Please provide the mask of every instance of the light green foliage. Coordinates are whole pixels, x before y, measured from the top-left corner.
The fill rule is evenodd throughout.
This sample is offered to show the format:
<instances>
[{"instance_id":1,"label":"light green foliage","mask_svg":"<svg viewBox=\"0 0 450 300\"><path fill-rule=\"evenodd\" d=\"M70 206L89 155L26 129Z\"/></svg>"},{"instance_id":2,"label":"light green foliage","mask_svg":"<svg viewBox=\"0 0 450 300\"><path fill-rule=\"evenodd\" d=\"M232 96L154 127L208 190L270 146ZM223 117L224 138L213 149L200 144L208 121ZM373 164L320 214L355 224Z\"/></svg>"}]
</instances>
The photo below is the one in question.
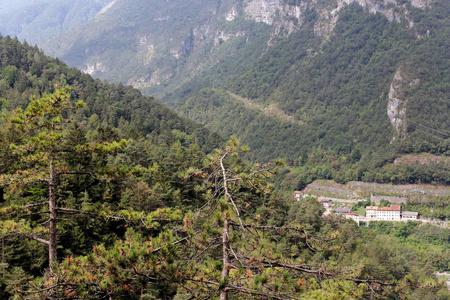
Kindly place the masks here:
<instances>
[{"instance_id":1,"label":"light green foliage","mask_svg":"<svg viewBox=\"0 0 450 300\"><path fill-rule=\"evenodd\" d=\"M396 237L406 247L413 249L422 260L428 263L441 272L448 272L450 269L450 248L448 241L450 234L450 230L449 229L427 224L421 224L417 222L399 223L395 225L389 222L377 222L370 225L370 228L365 230L376 232L376 233L382 235L390 235Z\"/></svg>"},{"instance_id":2,"label":"light green foliage","mask_svg":"<svg viewBox=\"0 0 450 300\"><path fill-rule=\"evenodd\" d=\"M407 202L404 206L404 210L415 211L419 212L423 216L429 218L444 219L450 217L450 196L443 195L439 196L430 197L424 201L417 197L416 198L412 197Z\"/></svg>"}]
</instances>

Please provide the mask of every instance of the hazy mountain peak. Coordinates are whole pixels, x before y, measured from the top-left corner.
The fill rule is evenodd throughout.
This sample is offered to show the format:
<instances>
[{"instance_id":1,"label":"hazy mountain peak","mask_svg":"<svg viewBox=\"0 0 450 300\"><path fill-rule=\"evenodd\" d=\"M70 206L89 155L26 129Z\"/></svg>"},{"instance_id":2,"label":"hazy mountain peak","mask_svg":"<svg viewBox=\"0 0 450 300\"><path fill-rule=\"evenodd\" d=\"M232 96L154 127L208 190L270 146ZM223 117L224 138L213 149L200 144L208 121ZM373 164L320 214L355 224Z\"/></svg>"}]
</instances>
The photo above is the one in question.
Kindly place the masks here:
<instances>
[{"instance_id":1,"label":"hazy mountain peak","mask_svg":"<svg viewBox=\"0 0 450 300\"><path fill-rule=\"evenodd\" d=\"M76 28L90 20L98 14L106 5L110 4L111 0L56 0L52 1L46 0L24 0L6 1L0 1L0 30L3 35L17 36L20 39L35 44L71 29Z\"/></svg>"}]
</instances>

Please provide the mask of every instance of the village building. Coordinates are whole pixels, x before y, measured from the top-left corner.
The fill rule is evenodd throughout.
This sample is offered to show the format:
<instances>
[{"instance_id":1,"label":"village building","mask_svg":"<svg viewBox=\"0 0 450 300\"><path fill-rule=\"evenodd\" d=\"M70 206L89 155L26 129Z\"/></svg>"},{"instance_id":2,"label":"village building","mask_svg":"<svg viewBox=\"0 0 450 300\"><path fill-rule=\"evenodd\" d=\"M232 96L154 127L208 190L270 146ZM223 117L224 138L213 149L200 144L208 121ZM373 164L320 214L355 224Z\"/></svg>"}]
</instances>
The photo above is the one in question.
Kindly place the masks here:
<instances>
[{"instance_id":1,"label":"village building","mask_svg":"<svg viewBox=\"0 0 450 300\"><path fill-rule=\"evenodd\" d=\"M402 220L416 220L418 219L418 215L419 213L417 212L406 211L402 212Z\"/></svg>"},{"instance_id":2,"label":"village building","mask_svg":"<svg viewBox=\"0 0 450 300\"><path fill-rule=\"evenodd\" d=\"M377 218L375 219L382 221L397 221L401 220L401 205L392 205L389 207L378 207L377 212Z\"/></svg>"},{"instance_id":3,"label":"village building","mask_svg":"<svg viewBox=\"0 0 450 300\"><path fill-rule=\"evenodd\" d=\"M318 201L325 209L329 209L330 208L332 204L332 200L326 199L323 200L319 199Z\"/></svg>"},{"instance_id":4,"label":"village building","mask_svg":"<svg viewBox=\"0 0 450 300\"><path fill-rule=\"evenodd\" d=\"M336 214L334 215L339 215L347 213L349 213L352 211L348 208L336 208L334 213Z\"/></svg>"},{"instance_id":5,"label":"village building","mask_svg":"<svg viewBox=\"0 0 450 300\"><path fill-rule=\"evenodd\" d=\"M366 218L371 219L375 219L377 218L377 214L378 206L367 206L366 209Z\"/></svg>"},{"instance_id":6,"label":"village building","mask_svg":"<svg viewBox=\"0 0 450 300\"><path fill-rule=\"evenodd\" d=\"M419 213L417 212L404 211L403 213L401 210L401 205L391 205L390 207L386 207L368 206L366 208L366 218L365 216L366 221L376 220L379 221L398 221L417 220Z\"/></svg>"},{"instance_id":7,"label":"village building","mask_svg":"<svg viewBox=\"0 0 450 300\"><path fill-rule=\"evenodd\" d=\"M357 222L364 216L361 216L355 213L349 212L351 213L342 213L343 216L347 219L351 219Z\"/></svg>"},{"instance_id":8,"label":"village building","mask_svg":"<svg viewBox=\"0 0 450 300\"><path fill-rule=\"evenodd\" d=\"M298 201L302 200L303 196L303 193L300 191L294 191L294 196L297 201Z\"/></svg>"}]
</instances>

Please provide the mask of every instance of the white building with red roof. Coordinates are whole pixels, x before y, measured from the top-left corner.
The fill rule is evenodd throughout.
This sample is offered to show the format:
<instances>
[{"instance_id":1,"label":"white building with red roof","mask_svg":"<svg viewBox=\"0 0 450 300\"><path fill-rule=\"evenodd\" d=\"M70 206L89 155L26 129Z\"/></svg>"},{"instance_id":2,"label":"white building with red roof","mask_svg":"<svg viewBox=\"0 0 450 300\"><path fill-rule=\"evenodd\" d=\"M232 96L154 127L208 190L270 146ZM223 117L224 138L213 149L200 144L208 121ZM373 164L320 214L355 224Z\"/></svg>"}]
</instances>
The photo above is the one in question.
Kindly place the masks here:
<instances>
[{"instance_id":1,"label":"white building with red roof","mask_svg":"<svg viewBox=\"0 0 450 300\"><path fill-rule=\"evenodd\" d=\"M401 219L401 205L392 205L389 207L378 207L377 212L376 219L380 221L400 221Z\"/></svg>"}]
</instances>

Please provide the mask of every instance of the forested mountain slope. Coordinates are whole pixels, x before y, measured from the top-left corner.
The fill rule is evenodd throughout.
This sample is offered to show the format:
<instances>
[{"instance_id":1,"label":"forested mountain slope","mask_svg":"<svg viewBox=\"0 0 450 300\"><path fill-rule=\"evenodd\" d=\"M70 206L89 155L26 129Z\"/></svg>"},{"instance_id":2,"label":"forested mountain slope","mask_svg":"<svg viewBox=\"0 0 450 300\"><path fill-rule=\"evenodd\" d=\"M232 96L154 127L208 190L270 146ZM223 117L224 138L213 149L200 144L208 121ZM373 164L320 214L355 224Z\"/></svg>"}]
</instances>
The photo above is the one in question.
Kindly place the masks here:
<instances>
[{"instance_id":1,"label":"forested mountain slope","mask_svg":"<svg viewBox=\"0 0 450 300\"><path fill-rule=\"evenodd\" d=\"M256 151L253 156L265 159L281 156L295 162L301 155L319 148L340 155L360 151L363 160L374 160L380 153L427 152L445 156L449 148L449 44L449 2L444 0L416 1L332 1L326 2L274 0L230 1L206 1L161 3L157 1L122 1L118 0L107 12L64 36L42 44L46 51L89 73L110 80L130 83L147 93L158 96L184 114L226 135L235 134ZM256 110L243 105L242 98L254 103ZM281 112L282 118L270 113L271 108Z\"/></svg>"},{"instance_id":2,"label":"forested mountain slope","mask_svg":"<svg viewBox=\"0 0 450 300\"><path fill-rule=\"evenodd\" d=\"M342 10L330 36L325 40L316 35L318 14L313 12L310 21L305 21L301 30L281 39L265 53L257 63L243 74L221 87L207 88L187 95L176 108L190 118L201 121L210 128L226 135L235 134L255 150L252 158L287 157L290 164L296 166L321 166L312 170L303 168L295 176L304 177L308 181L315 178L333 178L338 181L357 180L388 182L430 182L448 184L450 137L449 115L450 111L450 89L448 84L450 77L449 35L450 5L442 2L433 2L424 10L410 7L413 12L408 17L414 19L414 26L404 21L391 21L380 13L374 14L356 4L352 4ZM442 163L420 164L402 164L394 159L406 153L418 153L427 152L448 158L435 158ZM300 189L304 186L301 179L295 186ZM281 116L275 110L283 111Z\"/></svg>"},{"instance_id":3,"label":"forested mountain slope","mask_svg":"<svg viewBox=\"0 0 450 300\"><path fill-rule=\"evenodd\" d=\"M54 39L39 44L47 54L58 57L69 64L96 77L115 82L120 81L142 89L147 94L160 97L186 82L193 75L210 69L217 63L236 53L246 52L241 60L247 67L251 61L257 59L265 48L261 46L268 40L269 26L264 23L257 23L242 16L231 22L226 20L226 16L231 11L242 8L242 3L233 0L219 1L208 1L204 0L190 1L177 0L168 2L134 0L130 1L116 0L108 10L91 21ZM240 65L241 71L246 70ZM213 80L208 79L208 84Z\"/></svg>"},{"instance_id":4,"label":"forested mountain slope","mask_svg":"<svg viewBox=\"0 0 450 300\"><path fill-rule=\"evenodd\" d=\"M0 109L10 112L19 107L24 108L29 102L32 95L38 97L44 93L49 93L53 90L56 83L70 86L73 98L84 100L88 107L76 118L81 122L88 122L94 128L109 126L116 128L123 138L139 138L148 136L155 140L159 140L169 145L178 139L187 145L192 141L196 142L208 151L218 146L222 139L217 135L210 132L200 125L181 117L153 98L144 96L137 90L129 86L108 84L92 77L66 65L59 60L46 56L36 47L31 47L26 44L21 44L17 39L8 37L1 37L0 42L0 72L1 76L0 85Z\"/></svg>"},{"instance_id":5,"label":"forested mountain slope","mask_svg":"<svg viewBox=\"0 0 450 300\"><path fill-rule=\"evenodd\" d=\"M268 120L258 117L258 112L246 109L224 93L205 92L191 95L183 107L178 108L192 118L200 120L217 130L223 125L222 116L241 118L238 122L228 120L228 124L246 124L238 129L247 142L264 152L266 158L273 152L289 158L312 147L331 149L338 153L348 153L357 147L361 150L384 148L392 141L400 141L403 151L428 151L440 154L447 153L450 134L448 120L450 91L448 87L450 56L445 49L449 49L448 35L449 9L448 3L433 4L426 12L419 9L415 11L417 21L411 29L403 22L390 21L382 14L372 14L355 3L343 9L330 37L325 41L315 35L315 21L304 24L302 30L292 34L269 49L254 67L223 87L266 107L274 104L297 122L282 122L276 119ZM270 142L261 147L267 134L271 135ZM234 102L235 109L229 112L230 101ZM242 118L243 110L249 117ZM214 98L206 96L212 93ZM251 132L251 137L244 132Z\"/></svg>"}]
</instances>

